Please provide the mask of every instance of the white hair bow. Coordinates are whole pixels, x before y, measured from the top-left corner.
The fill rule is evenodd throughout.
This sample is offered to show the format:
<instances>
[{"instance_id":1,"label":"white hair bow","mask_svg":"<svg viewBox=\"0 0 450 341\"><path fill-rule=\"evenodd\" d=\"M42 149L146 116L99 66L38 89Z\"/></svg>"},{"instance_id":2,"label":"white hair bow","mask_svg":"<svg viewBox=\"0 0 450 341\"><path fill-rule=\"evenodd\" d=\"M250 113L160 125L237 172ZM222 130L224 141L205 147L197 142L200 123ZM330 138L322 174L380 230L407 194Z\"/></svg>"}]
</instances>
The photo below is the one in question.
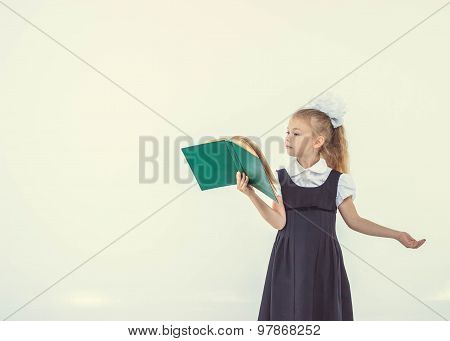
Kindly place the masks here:
<instances>
[{"instance_id":1,"label":"white hair bow","mask_svg":"<svg viewBox=\"0 0 450 341\"><path fill-rule=\"evenodd\" d=\"M306 105L305 108L310 108L319 110L329 116L331 120L333 127L336 128L343 124L343 117L346 113L346 108L344 103L338 97L328 92L323 95L319 96L319 97L312 101L312 103Z\"/></svg>"}]
</instances>

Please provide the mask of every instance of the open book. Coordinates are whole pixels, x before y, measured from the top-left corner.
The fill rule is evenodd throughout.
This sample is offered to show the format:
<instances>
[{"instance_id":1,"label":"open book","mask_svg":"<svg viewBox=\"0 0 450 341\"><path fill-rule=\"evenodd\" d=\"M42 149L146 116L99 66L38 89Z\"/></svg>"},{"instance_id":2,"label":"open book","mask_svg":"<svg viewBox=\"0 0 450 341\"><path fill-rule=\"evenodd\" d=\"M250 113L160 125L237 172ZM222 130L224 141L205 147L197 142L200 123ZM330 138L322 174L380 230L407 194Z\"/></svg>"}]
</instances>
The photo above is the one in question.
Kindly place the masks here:
<instances>
[{"instance_id":1,"label":"open book","mask_svg":"<svg viewBox=\"0 0 450 341\"><path fill-rule=\"evenodd\" d=\"M225 186L236 185L236 175L237 171L244 172L249 178L248 184L257 189L278 203L276 188L274 185L275 179L266 161L259 148L246 137L238 136L233 136L210 140L205 143L181 148L184 155L202 191Z\"/></svg>"}]
</instances>

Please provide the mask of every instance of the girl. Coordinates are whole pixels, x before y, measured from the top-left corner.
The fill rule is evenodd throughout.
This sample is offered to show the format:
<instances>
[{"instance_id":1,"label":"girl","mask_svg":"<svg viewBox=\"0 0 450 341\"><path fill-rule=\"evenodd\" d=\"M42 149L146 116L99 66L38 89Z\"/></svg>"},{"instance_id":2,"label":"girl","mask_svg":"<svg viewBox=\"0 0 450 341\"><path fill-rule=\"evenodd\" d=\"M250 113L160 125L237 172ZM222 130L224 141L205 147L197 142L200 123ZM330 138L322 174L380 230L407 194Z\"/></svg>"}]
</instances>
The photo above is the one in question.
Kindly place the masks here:
<instances>
[{"instance_id":1,"label":"girl","mask_svg":"<svg viewBox=\"0 0 450 341\"><path fill-rule=\"evenodd\" d=\"M355 187L351 176L348 172L347 144L342 119L330 110L316 108L299 109L290 117L285 138L285 147L288 155L292 157L287 168L277 169L279 194L279 203L273 201L272 207L268 206L256 193L248 181L248 176L244 173L236 172L237 189L246 195L269 224L278 230L270 257L259 311L258 320L354 320L350 287L339 242L336 233L336 213L338 208L345 222L351 229L368 235L395 239L408 248L419 248L426 240L417 241L407 233L381 226L369 220L359 216L352 200L355 196Z\"/></svg>"}]
</instances>

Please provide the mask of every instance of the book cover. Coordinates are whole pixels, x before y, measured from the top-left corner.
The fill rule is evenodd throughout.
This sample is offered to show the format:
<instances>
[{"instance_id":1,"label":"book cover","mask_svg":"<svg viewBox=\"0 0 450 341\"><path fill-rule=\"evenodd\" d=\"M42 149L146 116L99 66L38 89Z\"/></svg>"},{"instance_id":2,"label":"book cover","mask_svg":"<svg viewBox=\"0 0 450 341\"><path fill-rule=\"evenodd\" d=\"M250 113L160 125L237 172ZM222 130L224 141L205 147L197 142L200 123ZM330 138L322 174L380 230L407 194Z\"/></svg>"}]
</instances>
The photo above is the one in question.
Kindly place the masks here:
<instances>
[{"instance_id":1,"label":"book cover","mask_svg":"<svg viewBox=\"0 0 450 341\"><path fill-rule=\"evenodd\" d=\"M258 155L250 148L241 143L233 137L227 137L210 141L201 144L185 147L181 149L202 191L227 186L236 185L236 175L237 171L244 172L248 175L250 185L277 202L275 190L266 173L266 171Z\"/></svg>"}]
</instances>

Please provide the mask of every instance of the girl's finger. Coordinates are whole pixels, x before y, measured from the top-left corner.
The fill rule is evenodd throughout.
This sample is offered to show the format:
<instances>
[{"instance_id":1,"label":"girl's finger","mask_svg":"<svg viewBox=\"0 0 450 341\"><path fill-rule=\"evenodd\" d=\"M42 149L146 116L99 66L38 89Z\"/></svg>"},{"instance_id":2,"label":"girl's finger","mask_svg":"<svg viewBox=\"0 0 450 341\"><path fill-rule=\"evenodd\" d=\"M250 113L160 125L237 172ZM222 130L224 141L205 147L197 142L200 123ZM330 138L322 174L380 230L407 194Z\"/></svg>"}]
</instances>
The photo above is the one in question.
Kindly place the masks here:
<instances>
[{"instance_id":1,"label":"girl's finger","mask_svg":"<svg viewBox=\"0 0 450 341\"><path fill-rule=\"evenodd\" d=\"M242 179L240 179L237 185L239 190L242 190Z\"/></svg>"},{"instance_id":2,"label":"girl's finger","mask_svg":"<svg viewBox=\"0 0 450 341\"><path fill-rule=\"evenodd\" d=\"M423 239L419 241L415 248L417 248L421 246L425 241L424 239Z\"/></svg>"},{"instance_id":3,"label":"girl's finger","mask_svg":"<svg viewBox=\"0 0 450 341\"><path fill-rule=\"evenodd\" d=\"M236 183L237 185L237 189L241 190L240 189L241 185L241 175L239 171L237 173L237 179Z\"/></svg>"},{"instance_id":4,"label":"girl's finger","mask_svg":"<svg viewBox=\"0 0 450 341\"><path fill-rule=\"evenodd\" d=\"M246 179L244 175L241 180L241 186L242 190L245 190L246 184Z\"/></svg>"},{"instance_id":5,"label":"girl's finger","mask_svg":"<svg viewBox=\"0 0 450 341\"><path fill-rule=\"evenodd\" d=\"M245 190L246 188L246 181L244 177L242 180L241 186L242 190Z\"/></svg>"}]
</instances>

